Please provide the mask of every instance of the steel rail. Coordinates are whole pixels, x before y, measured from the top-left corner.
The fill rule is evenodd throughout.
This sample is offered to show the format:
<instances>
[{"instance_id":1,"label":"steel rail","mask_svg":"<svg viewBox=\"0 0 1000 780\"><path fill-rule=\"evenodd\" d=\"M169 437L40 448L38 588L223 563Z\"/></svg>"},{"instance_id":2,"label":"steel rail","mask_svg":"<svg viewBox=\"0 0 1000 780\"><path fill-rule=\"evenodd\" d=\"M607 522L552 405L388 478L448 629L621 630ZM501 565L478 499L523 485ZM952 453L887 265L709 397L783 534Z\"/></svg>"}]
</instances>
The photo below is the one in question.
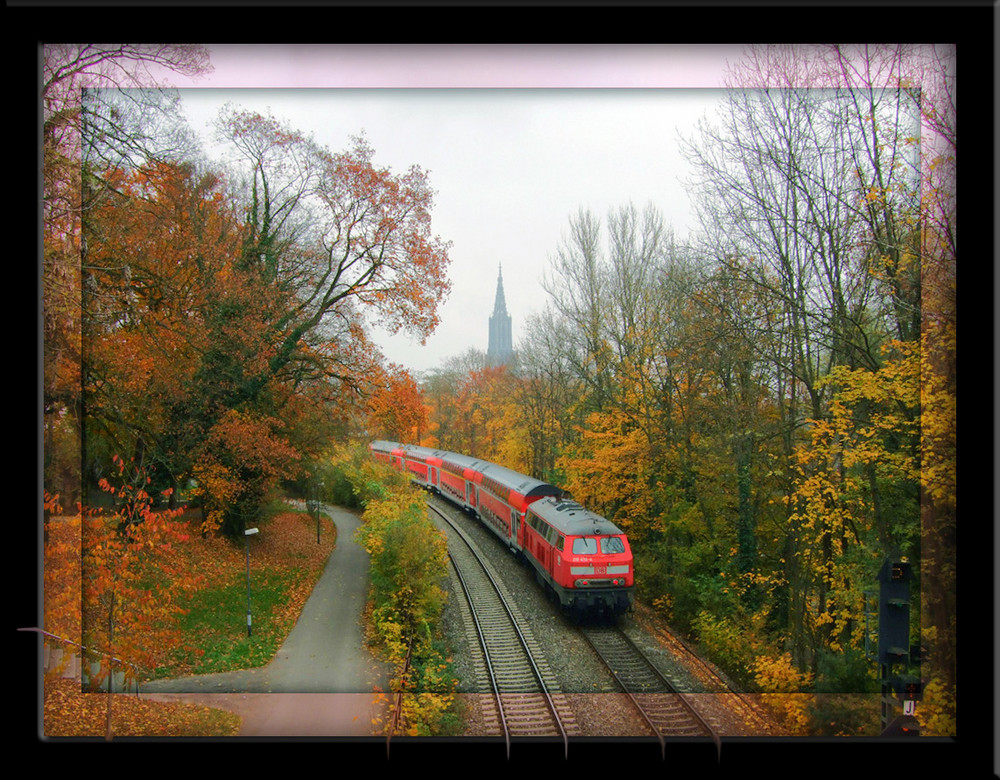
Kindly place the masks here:
<instances>
[{"instance_id":1,"label":"steel rail","mask_svg":"<svg viewBox=\"0 0 1000 780\"><path fill-rule=\"evenodd\" d=\"M663 728L655 723L655 719L648 709L637 697L641 695L654 695L665 693L678 702L694 723L713 740L718 754L721 758L721 741L715 730L685 698L670 681L648 657L624 632L616 628L595 629L581 628L581 633L621 687L624 692L660 741L663 758L666 759L666 742ZM622 670L622 662L610 657L613 651L627 654L632 657L626 660L637 661L660 691L636 690L643 685L634 678L629 679ZM608 637L619 644L617 648L601 647L598 641L599 636Z\"/></svg>"},{"instance_id":2,"label":"steel rail","mask_svg":"<svg viewBox=\"0 0 1000 780\"><path fill-rule=\"evenodd\" d=\"M746 694L732 687L731 683L719 675L718 671L688 647L686 643L664 627L658 627L654 630L678 652L682 654L706 673L720 687L720 693L734 697L742 705L744 712L769 731L773 725L762 714L758 705L748 699Z\"/></svg>"},{"instance_id":3,"label":"steel rail","mask_svg":"<svg viewBox=\"0 0 1000 780\"><path fill-rule=\"evenodd\" d=\"M487 647L487 643L478 614L472 602L472 597L467 583L460 567L449 552L449 557L467 600L475 629L483 650L484 658L496 705L505 741L508 758L510 754L510 733L505 714L495 673L493 667L491 655Z\"/></svg>"},{"instance_id":4,"label":"steel rail","mask_svg":"<svg viewBox=\"0 0 1000 780\"><path fill-rule=\"evenodd\" d=\"M433 511L452 528L465 545L469 552L479 564L481 573L490 585L522 649L526 660L539 687L539 691L564 744L564 753L568 758L568 736L543 675L537 665L527 640L511 608L492 573L488 570L474 544L460 527L439 509L428 502L427 507ZM470 588L450 550L449 555L467 599L485 659L505 737L509 757L511 736L503 696L497 677L497 671L493 664L489 643L482 626Z\"/></svg>"}]
</instances>

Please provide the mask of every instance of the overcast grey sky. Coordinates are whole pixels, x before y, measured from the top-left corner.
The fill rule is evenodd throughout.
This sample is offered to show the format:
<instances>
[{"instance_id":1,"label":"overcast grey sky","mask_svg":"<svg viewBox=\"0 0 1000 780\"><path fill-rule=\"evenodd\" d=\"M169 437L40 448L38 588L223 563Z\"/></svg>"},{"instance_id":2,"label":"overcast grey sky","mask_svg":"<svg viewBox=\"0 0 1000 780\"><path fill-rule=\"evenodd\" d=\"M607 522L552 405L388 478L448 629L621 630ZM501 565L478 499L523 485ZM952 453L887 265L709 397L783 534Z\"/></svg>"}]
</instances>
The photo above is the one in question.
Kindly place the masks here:
<instances>
[{"instance_id":1,"label":"overcast grey sky","mask_svg":"<svg viewBox=\"0 0 1000 780\"><path fill-rule=\"evenodd\" d=\"M543 309L546 296L539 283L545 266L558 247L572 214L584 207L603 217L610 209L631 202L640 207L652 202L681 238L693 227L682 181L686 171L676 143L678 131L687 134L721 94L718 89L726 63L739 57L739 47L663 46L375 46L213 47L214 73L184 92L187 117L201 131L225 102L272 113L334 151L348 147L350 137L363 131L375 151L375 163L401 173L415 163L427 171L437 195L431 223L436 234L452 243L450 274L453 291L440 313L441 323L424 347L404 335L378 338L388 358L420 373L473 346L485 351L498 269L502 263L508 309L512 316L515 347L528 314Z\"/></svg>"}]
</instances>

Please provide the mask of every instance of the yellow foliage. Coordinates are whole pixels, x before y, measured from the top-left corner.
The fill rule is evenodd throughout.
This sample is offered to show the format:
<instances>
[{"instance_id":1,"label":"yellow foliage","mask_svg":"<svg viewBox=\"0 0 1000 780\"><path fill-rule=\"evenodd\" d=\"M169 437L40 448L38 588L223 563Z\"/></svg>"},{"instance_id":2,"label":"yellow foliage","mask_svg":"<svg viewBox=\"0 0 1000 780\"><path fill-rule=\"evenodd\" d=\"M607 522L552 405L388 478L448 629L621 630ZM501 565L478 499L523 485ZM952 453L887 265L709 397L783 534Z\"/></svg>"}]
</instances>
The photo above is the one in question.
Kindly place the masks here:
<instances>
[{"instance_id":1,"label":"yellow foliage","mask_svg":"<svg viewBox=\"0 0 1000 780\"><path fill-rule=\"evenodd\" d=\"M203 509L203 518L200 530L204 534L214 533L221 526L226 513L239 493L239 489L227 468L221 464L213 462L198 462L193 469L193 475L197 485L191 490L192 497L201 502Z\"/></svg>"},{"instance_id":2,"label":"yellow foliage","mask_svg":"<svg viewBox=\"0 0 1000 780\"><path fill-rule=\"evenodd\" d=\"M955 324L942 323L929 326L923 336L920 368L921 376L920 394L921 412L921 477L923 486L936 505L945 508L953 507L956 494L956 445L957 403L954 391L954 378L948 375L949 368L953 366L956 343Z\"/></svg>"},{"instance_id":3,"label":"yellow foliage","mask_svg":"<svg viewBox=\"0 0 1000 780\"><path fill-rule=\"evenodd\" d=\"M455 700L454 694L431 693L416 693L402 696L401 721L406 725L407 736L439 736L441 725L453 707Z\"/></svg>"},{"instance_id":4,"label":"yellow foliage","mask_svg":"<svg viewBox=\"0 0 1000 780\"><path fill-rule=\"evenodd\" d=\"M812 694L793 693L791 694L772 694L763 696L763 701L774 714L791 735L806 736L810 734L812 719L810 713L810 707L815 698Z\"/></svg>"},{"instance_id":5,"label":"yellow foliage","mask_svg":"<svg viewBox=\"0 0 1000 780\"><path fill-rule=\"evenodd\" d=\"M944 684L939 680L930 680L924 688L922 700L917 708L916 715L920 723L922 735L933 736L955 736L957 732L956 719L956 705L955 694L953 690L946 690Z\"/></svg>"},{"instance_id":6,"label":"yellow foliage","mask_svg":"<svg viewBox=\"0 0 1000 780\"><path fill-rule=\"evenodd\" d=\"M766 702L792 734L807 734L811 723L809 707L813 699L813 695L800 693L812 686L813 678L811 673L801 672L795 668L789 652L776 657L758 656L752 667L756 684L760 690L768 694L765 698Z\"/></svg>"},{"instance_id":7,"label":"yellow foliage","mask_svg":"<svg viewBox=\"0 0 1000 780\"><path fill-rule=\"evenodd\" d=\"M598 511L608 512L609 506L617 509L614 519L628 531L633 522L650 515L652 496L646 488L649 469L649 445L642 431L630 424L624 412L614 409L590 414L580 432L580 443L558 459L557 464L567 475L567 488L576 500Z\"/></svg>"},{"instance_id":8,"label":"yellow foliage","mask_svg":"<svg viewBox=\"0 0 1000 780\"><path fill-rule=\"evenodd\" d=\"M758 656L752 666L755 682L760 690L767 693L797 693L811 686L813 681L811 673L801 672L794 666L790 653L786 652L778 657Z\"/></svg>"},{"instance_id":9,"label":"yellow foliage","mask_svg":"<svg viewBox=\"0 0 1000 780\"><path fill-rule=\"evenodd\" d=\"M892 516L878 516L872 482L906 487L914 494L921 477L920 446L920 362L919 343L892 342L884 349L888 359L877 371L836 367L823 382L834 388L827 418L812 421L810 440L796 449L792 465L796 488L788 497L789 521L797 539L796 559L810 592L804 602L806 631L814 629L829 650L842 651L847 641L856 644L862 640L864 603L859 584L871 580L871 571L883 553L879 545L889 542L886 533L914 534L919 526L919 507L914 503L909 510L896 508Z\"/></svg>"}]
</instances>

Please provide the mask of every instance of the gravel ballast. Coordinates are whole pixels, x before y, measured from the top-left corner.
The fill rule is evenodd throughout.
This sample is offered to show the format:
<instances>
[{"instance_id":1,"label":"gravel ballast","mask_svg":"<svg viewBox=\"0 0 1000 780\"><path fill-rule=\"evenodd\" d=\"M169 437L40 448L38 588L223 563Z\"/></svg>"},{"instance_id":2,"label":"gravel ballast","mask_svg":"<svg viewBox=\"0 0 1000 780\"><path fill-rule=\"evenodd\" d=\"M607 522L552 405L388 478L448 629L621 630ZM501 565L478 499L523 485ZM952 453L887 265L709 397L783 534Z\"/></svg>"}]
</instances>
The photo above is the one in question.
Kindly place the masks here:
<instances>
[{"instance_id":1,"label":"gravel ballast","mask_svg":"<svg viewBox=\"0 0 1000 780\"><path fill-rule=\"evenodd\" d=\"M476 520L445 504L435 503L441 509L459 520L462 528L488 555L493 569L515 599L528 631L544 650L547 664L573 709L576 721L585 737L614 737L655 738L636 712L611 675L570 621L536 581L532 571L509 552L506 546ZM775 734L773 725L732 711L747 706L743 700L735 701L732 694L717 693L725 688L721 677L707 680L705 668L670 650L636 613L619 618L619 625L652 659L677 690L691 694L699 710L721 736ZM475 638L463 613L460 585L452 576L448 582L449 598L444 617L444 629L451 647L462 710L467 722L466 736L493 736L483 724L480 706L490 706L490 691L479 688L473 662Z\"/></svg>"}]
</instances>

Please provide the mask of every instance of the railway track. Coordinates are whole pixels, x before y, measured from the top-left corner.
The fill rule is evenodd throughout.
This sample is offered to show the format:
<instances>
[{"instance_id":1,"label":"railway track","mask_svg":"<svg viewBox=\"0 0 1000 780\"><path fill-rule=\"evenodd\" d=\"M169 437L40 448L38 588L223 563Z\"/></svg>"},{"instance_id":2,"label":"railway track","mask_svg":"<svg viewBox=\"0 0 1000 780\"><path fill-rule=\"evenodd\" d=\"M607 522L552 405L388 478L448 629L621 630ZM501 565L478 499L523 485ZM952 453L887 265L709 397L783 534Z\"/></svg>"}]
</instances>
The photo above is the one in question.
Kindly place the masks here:
<instances>
[{"instance_id":1,"label":"railway track","mask_svg":"<svg viewBox=\"0 0 1000 780\"><path fill-rule=\"evenodd\" d=\"M720 677L716 671L669 630L662 627L657 627L650 630L665 643L676 657L683 658L689 667L695 667L700 672L699 677L703 684L712 688L716 696L724 696L730 701L726 704L730 711L738 714L748 723L754 723L760 734L773 735L780 735L780 732L775 730L775 724L762 712L760 705L751 700L747 695L734 689L729 682Z\"/></svg>"},{"instance_id":2,"label":"railway track","mask_svg":"<svg viewBox=\"0 0 1000 780\"><path fill-rule=\"evenodd\" d=\"M612 676L639 718L659 741L665 759L667 740L690 740L711 739L721 756L721 742L719 734L712 724L695 709L684 694L678 692L672 683L631 639L616 626L584 626L575 626ZM554 736L540 711L537 693L531 692L527 702L528 708L524 722L509 730L504 721L509 713L519 712L518 690L511 695L496 682L497 675L488 668L480 677L479 690L493 690L498 704L498 728L509 741L511 736ZM427 506L448 523L449 531L457 541L448 545L457 572L456 577L467 591L473 591L470 572L486 569L491 564L477 559L475 564L459 559L476 554L471 551L474 544L460 527L440 508L429 502ZM476 626L474 642L485 648L484 658L494 658L488 649L492 638L503 636L509 617L495 624L482 615L478 619L467 612L466 622ZM577 728L563 726L559 734L566 742L568 734L579 735ZM447 507L447 512L466 517L458 510ZM517 605L512 603L505 610L517 611ZM527 693L527 684L523 682L514 683L515 688L520 684ZM487 590L495 590L500 586L489 584ZM555 690L558 686L553 682L548 690ZM505 647L510 644L507 639L502 642ZM487 667L492 661L483 661Z\"/></svg>"},{"instance_id":3,"label":"railway track","mask_svg":"<svg viewBox=\"0 0 1000 780\"><path fill-rule=\"evenodd\" d=\"M579 733L572 714L529 636L518 620L516 609L504 595L502 587L491 571L488 563L479 555L475 545L446 512L429 502L427 506L447 523L449 539L456 539L456 544L449 544L449 556L465 596L478 647L482 650L482 667L494 702L498 732L504 737L509 755L511 740L523 738L560 739L568 756L568 737Z\"/></svg>"},{"instance_id":4,"label":"railway track","mask_svg":"<svg viewBox=\"0 0 1000 780\"><path fill-rule=\"evenodd\" d=\"M581 627L580 631L603 661L644 720L659 740L665 759L667 739L708 737L714 741L717 751L721 751L721 742L718 734L634 643L621 631L614 627Z\"/></svg>"}]
</instances>

